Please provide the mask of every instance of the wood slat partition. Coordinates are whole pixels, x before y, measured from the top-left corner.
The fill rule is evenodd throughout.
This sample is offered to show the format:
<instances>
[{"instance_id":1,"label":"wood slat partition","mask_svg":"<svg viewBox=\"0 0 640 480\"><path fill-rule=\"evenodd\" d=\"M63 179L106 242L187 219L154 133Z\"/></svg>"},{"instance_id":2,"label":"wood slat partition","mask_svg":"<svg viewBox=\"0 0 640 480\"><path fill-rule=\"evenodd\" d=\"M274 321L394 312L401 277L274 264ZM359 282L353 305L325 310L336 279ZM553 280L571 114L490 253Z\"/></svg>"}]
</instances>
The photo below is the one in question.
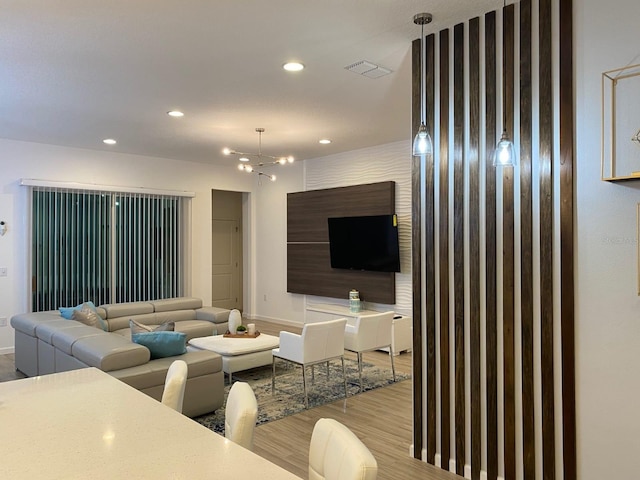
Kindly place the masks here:
<instances>
[{"instance_id":1,"label":"wood slat partition","mask_svg":"<svg viewBox=\"0 0 640 480\"><path fill-rule=\"evenodd\" d=\"M449 266L449 103L449 30L442 30L440 34L440 79L439 83L440 117L439 190L439 283L440 329L440 397L441 410L440 414L441 434L441 467L448 470L451 456L450 449L451 440L450 425L451 412L450 407L450 366L449 333L450 323L449 300L450 271Z\"/></svg>"},{"instance_id":2,"label":"wood slat partition","mask_svg":"<svg viewBox=\"0 0 640 480\"><path fill-rule=\"evenodd\" d=\"M425 158L425 252L426 264L425 281L426 303L425 308L427 387L427 462L435 464L436 440L436 356L435 277L435 240L434 205L435 199L433 154ZM433 140L434 111L435 75L434 45L435 41L434 35L429 35L426 39L426 95L427 103L426 108L428 129Z\"/></svg>"},{"instance_id":3,"label":"wood slat partition","mask_svg":"<svg viewBox=\"0 0 640 480\"><path fill-rule=\"evenodd\" d=\"M520 7L520 147L519 159L520 167L520 223L521 307L522 401L523 459L523 480L535 480L535 408L534 385L534 340L533 255L533 226L532 149L532 104L531 71L532 53L531 40L531 0L521 0Z\"/></svg>"},{"instance_id":4,"label":"wood slat partition","mask_svg":"<svg viewBox=\"0 0 640 480\"><path fill-rule=\"evenodd\" d=\"M502 225L503 255L502 273L503 279L503 350L504 448L504 475L506 479L516 479L516 466L515 361L514 329L515 275L514 240L514 169L510 167L502 167L503 191L502 197L503 211ZM503 9L503 104L505 123L504 127L513 139L514 133L514 117L513 113L514 101L514 9L513 5L509 5Z\"/></svg>"},{"instance_id":5,"label":"wood slat partition","mask_svg":"<svg viewBox=\"0 0 640 480\"><path fill-rule=\"evenodd\" d=\"M422 177L421 167L422 162L420 157L412 157L412 192L420 192L412 195L412 274L413 296L412 301L413 323L413 354L412 358L413 366L413 413L414 427L413 432L414 458L421 459L424 435L422 410L423 397L422 326L423 291L422 276ZM412 67L414 74L412 78L412 123L413 127L412 138L414 138L420 125L422 109L421 98L421 86L423 70L421 66L421 39L413 41L412 48Z\"/></svg>"},{"instance_id":6,"label":"wood slat partition","mask_svg":"<svg viewBox=\"0 0 640 480\"><path fill-rule=\"evenodd\" d=\"M486 426L487 476L488 480L497 480L498 472L498 429L497 378L498 374L497 357L497 274L496 205L496 171L492 161L497 136L496 121L496 101L497 97L496 86L496 12L490 12L485 15L485 137L486 144L485 161L485 314L485 334L486 390Z\"/></svg>"},{"instance_id":7,"label":"wood slat partition","mask_svg":"<svg viewBox=\"0 0 640 480\"><path fill-rule=\"evenodd\" d=\"M480 294L480 160L479 156L480 138L480 22L478 17L470 19L468 36L469 48L469 119L468 154L469 198L468 230L469 254L469 326L470 383L471 449L471 480L480 480L480 473L482 448L481 439L481 379Z\"/></svg>"},{"instance_id":8,"label":"wood slat partition","mask_svg":"<svg viewBox=\"0 0 640 480\"><path fill-rule=\"evenodd\" d=\"M541 343L542 407L542 451L543 477L547 480L553 480L555 476L555 415L554 356L553 269L554 204L553 179L553 92L552 59L552 17L551 0L539 0L539 36L540 40L539 93L540 122L539 129L540 201L540 263L541 301Z\"/></svg>"},{"instance_id":9,"label":"wood slat partition","mask_svg":"<svg viewBox=\"0 0 640 480\"><path fill-rule=\"evenodd\" d=\"M559 54L560 63L564 67L559 71L560 149L560 219L561 295L561 313L562 379L563 463L565 480L575 480L577 476L576 436L575 387L575 317L574 294L574 257L573 253L574 233L573 227L574 223L573 201L574 197L573 175L574 167L573 137L574 127L573 98L573 50L572 45L573 35L572 23L573 0L564 0L560 2L559 23L560 49Z\"/></svg>"},{"instance_id":10,"label":"wood slat partition","mask_svg":"<svg viewBox=\"0 0 640 480\"><path fill-rule=\"evenodd\" d=\"M433 374L440 374L440 466L448 470L454 457L456 473L463 474L469 469L472 479L481 478L484 465L487 480L515 479L519 471L525 480L554 479L561 463L565 480L576 479L573 236L573 86L571 28L572 0L524 0L502 8L502 34L497 32L496 11L439 32L438 49L428 67L440 73L437 90L428 94L427 115L438 106L439 135L434 159L438 182L424 178L414 187L413 198L424 209L424 235L414 235L413 242L422 242L420 255L425 258L430 220L437 221L438 277L429 258L414 259L414 268L426 267L414 276L421 302L413 307L427 313L432 308L427 297L439 298L434 313L439 322L439 364L426 359L426 400L415 394L427 416L432 408L429 389L435 389ZM507 132L516 141L520 165L495 169L492 163L502 111ZM562 389L555 386L554 327L560 324ZM437 437L428 418L423 432L421 416L416 427L425 437L428 462L431 456L430 439ZM556 113L560 119L560 157L556 157L553 143ZM553 18L559 13L559 56L554 56ZM562 400L562 435L557 434L554 403ZM427 317L424 326L427 338L421 339L429 358L431 328ZM498 42L502 42L502 75L497 75ZM554 258L560 258L560 282L554 276ZM561 462L555 459L555 444L563 441ZM554 95L554 73L559 72L559 97ZM417 282L432 277L435 288ZM483 345L485 372L480 368ZM539 48L532 48L533 38L539 39ZM553 209L560 205L559 222ZM482 435L484 417L487 435ZM502 339L497 338L501 321ZM520 341L516 342L519 321ZM423 218L414 214L414 222ZM533 5L540 11L534 16Z\"/></svg>"},{"instance_id":11,"label":"wood slat partition","mask_svg":"<svg viewBox=\"0 0 640 480\"><path fill-rule=\"evenodd\" d=\"M464 304L465 300L464 283L464 233L464 163L465 159L464 150L464 132L465 128L464 103L464 24L459 24L454 27L454 47L453 68L454 76L453 109L454 131L453 138L454 144L453 148L454 214L453 236L454 254L454 285L455 367L455 443L456 473L464 476L466 434L465 433L465 327Z\"/></svg>"}]
</instances>

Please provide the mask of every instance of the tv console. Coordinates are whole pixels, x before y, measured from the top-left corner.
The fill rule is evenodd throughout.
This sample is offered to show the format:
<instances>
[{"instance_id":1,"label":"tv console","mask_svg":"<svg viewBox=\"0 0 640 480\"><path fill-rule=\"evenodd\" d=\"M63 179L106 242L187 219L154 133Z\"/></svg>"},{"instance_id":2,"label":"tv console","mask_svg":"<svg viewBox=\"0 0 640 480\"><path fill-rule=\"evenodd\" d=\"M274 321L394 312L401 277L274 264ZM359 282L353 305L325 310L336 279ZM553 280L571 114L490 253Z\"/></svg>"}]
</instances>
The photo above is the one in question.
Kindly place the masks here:
<instances>
[{"instance_id":1,"label":"tv console","mask_svg":"<svg viewBox=\"0 0 640 480\"><path fill-rule=\"evenodd\" d=\"M309 304L306 308L306 316L305 323L310 323L338 318L346 318L349 324L355 324L355 319L360 316L365 316L380 313L380 311L368 310L364 309L357 313L351 312L348 306L327 303L329 304ZM394 355L398 355L404 351L410 352L412 349L412 318L404 315L395 315L393 320L392 337L392 342Z\"/></svg>"}]
</instances>

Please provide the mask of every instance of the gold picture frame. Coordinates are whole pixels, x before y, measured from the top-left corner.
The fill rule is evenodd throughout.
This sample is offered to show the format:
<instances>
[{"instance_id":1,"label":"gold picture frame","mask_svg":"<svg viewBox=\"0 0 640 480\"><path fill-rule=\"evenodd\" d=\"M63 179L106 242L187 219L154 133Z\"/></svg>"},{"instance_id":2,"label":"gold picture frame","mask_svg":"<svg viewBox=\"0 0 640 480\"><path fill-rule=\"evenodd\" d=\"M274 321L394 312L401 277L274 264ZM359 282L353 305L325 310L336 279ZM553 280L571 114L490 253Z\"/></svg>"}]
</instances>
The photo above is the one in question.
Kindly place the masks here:
<instances>
[{"instance_id":1,"label":"gold picture frame","mask_svg":"<svg viewBox=\"0 0 640 480\"><path fill-rule=\"evenodd\" d=\"M634 142L640 144L640 109L636 108L637 91L640 86L640 63L602 72L602 105L601 160L601 180L606 181L619 181L635 179L640 179L640 160L636 166L628 151L633 148ZM618 153L623 153L622 158L618 158Z\"/></svg>"}]
</instances>

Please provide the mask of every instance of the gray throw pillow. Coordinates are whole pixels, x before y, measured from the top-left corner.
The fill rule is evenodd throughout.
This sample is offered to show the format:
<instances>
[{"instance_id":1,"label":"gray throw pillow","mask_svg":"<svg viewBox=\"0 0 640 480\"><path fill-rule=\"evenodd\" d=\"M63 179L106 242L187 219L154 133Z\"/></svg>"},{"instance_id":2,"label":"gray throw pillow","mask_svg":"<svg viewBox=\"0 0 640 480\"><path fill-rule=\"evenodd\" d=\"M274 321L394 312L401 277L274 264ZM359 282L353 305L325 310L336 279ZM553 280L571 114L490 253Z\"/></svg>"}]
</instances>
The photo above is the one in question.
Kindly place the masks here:
<instances>
[{"instance_id":1,"label":"gray throw pillow","mask_svg":"<svg viewBox=\"0 0 640 480\"><path fill-rule=\"evenodd\" d=\"M107 331L107 325L106 323L91 306L87 304L83 304L79 310L73 310L71 317L71 319L92 327Z\"/></svg>"},{"instance_id":2,"label":"gray throw pillow","mask_svg":"<svg viewBox=\"0 0 640 480\"><path fill-rule=\"evenodd\" d=\"M148 325L142 324L132 319L130 319L129 323L132 335L139 333L146 333L156 331L175 331L175 322L166 322L160 325Z\"/></svg>"}]
</instances>

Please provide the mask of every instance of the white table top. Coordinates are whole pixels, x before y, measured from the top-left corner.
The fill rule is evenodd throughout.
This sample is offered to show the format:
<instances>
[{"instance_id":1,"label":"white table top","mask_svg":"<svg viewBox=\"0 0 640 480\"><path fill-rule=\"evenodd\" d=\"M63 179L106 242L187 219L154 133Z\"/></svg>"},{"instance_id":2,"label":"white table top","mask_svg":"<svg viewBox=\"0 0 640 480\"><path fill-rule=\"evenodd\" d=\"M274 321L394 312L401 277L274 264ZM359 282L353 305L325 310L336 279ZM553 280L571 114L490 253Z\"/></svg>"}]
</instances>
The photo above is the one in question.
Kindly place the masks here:
<instances>
[{"instance_id":1,"label":"white table top","mask_svg":"<svg viewBox=\"0 0 640 480\"><path fill-rule=\"evenodd\" d=\"M320 312L334 314L347 317L354 317L372 315L382 313L378 311L368 310L363 309L356 313L350 311L349 305L347 306L336 304L310 304L306 306L307 310Z\"/></svg>"},{"instance_id":2,"label":"white table top","mask_svg":"<svg viewBox=\"0 0 640 480\"><path fill-rule=\"evenodd\" d=\"M254 338L252 337L243 338L225 337L221 335L193 338L187 343L200 349L212 351L224 356L235 356L267 350L279 347L279 337L261 333L260 335Z\"/></svg>"},{"instance_id":3,"label":"white table top","mask_svg":"<svg viewBox=\"0 0 640 480\"><path fill-rule=\"evenodd\" d=\"M0 479L116 479L125 478L148 479L282 479L295 479L299 478L276 465L241 447L94 367L73 371L0 383L0 444L3 450L0 465Z\"/></svg>"}]
</instances>

